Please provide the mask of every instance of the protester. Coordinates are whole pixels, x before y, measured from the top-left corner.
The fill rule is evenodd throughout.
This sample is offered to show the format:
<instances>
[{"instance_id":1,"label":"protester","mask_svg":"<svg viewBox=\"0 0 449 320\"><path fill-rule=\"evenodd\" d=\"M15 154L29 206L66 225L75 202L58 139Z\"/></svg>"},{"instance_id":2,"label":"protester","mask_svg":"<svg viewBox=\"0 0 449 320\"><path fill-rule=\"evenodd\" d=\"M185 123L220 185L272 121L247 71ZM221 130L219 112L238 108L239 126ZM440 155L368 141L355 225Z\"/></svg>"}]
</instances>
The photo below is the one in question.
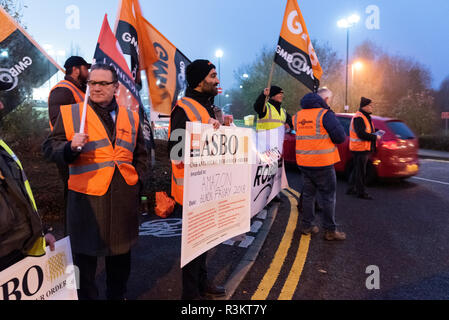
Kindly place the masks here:
<instances>
[{"instance_id":1,"label":"protester","mask_svg":"<svg viewBox=\"0 0 449 320\"><path fill-rule=\"evenodd\" d=\"M217 87L219 83L215 66L210 62L206 60L196 60L189 65L186 70L186 75L188 86L185 97L178 101L171 114L170 123L170 137L169 146L170 158L172 162L172 195L178 204L183 205L184 155L176 152L177 148L173 147L183 140L181 134L174 134L175 131L185 133L186 125L186 121L199 122L206 124L212 124L215 129L219 129L220 123L215 118L213 107L213 99L218 93ZM193 260L183 267L182 272L182 299L186 300L201 299L207 296L223 296L227 293L224 288L213 284L209 281L207 274L207 252Z\"/></svg>"},{"instance_id":2,"label":"protester","mask_svg":"<svg viewBox=\"0 0 449 320\"><path fill-rule=\"evenodd\" d=\"M54 250L54 244L56 240L52 234L44 232L41 220L39 216L31 188L20 161L14 153L1 138L0 141L0 271L5 269L20 261L27 256L40 256L45 254L45 242L49 244L52 251ZM0 90L4 90L8 87L4 82L0 81ZM0 102L0 110L4 108L4 104Z\"/></svg>"},{"instance_id":3,"label":"protester","mask_svg":"<svg viewBox=\"0 0 449 320\"><path fill-rule=\"evenodd\" d=\"M76 104L84 101L88 76L91 65L86 62L82 57L74 56L70 56L66 61L64 65L66 72L65 78L54 86L51 90L48 100L48 108L50 123L50 127L52 130L60 113L60 107L64 105ZM69 174L67 165L63 164L57 164L58 169L64 188L64 212L66 212L68 185ZM64 233L67 233L66 219L64 213Z\"/></svg>"},{"instance_id":4,"label":"protester","mask_svg":"<svg viewBox=\"0 0 449 320\"><path fill-rule=\"evenodd\" d=\"M320 194L323 217L324 238L329 241L336 240L343 240L347 237L344 232L337 231L337 227L335 219L336 191L336 176L334 164L340 161L338 150L335 144L339 144L345 141L344 129L329 106L332 98L332 92L326 88L322 88L316 93L306 94L301 101L302 109L293 118L294 127L296 132L296 160L304 176L303 199L303 214L301 220L302 225L301 230L303 234L315 234L319 232L319 228L315 224L315 199L317 192Z\"/></svg>"},{"instance_id":5,"label":"protester","mask_svg":"<svg viewBox=\"0 0 449 320\"><path fill-rule=\"evenodd\" d=\"M98 299L98 293L95 280L98 257L105 256L107 293L107 300L124 300L131 266L131 249L138 239L138 216L140 185L139 181L146 169L146 152L138 112L130 111L126 106L118 105L115 98L119 85L116 71L112 66L101 64L94 65L89 76L90 95L87 110L85 133L80 133L81 119L83 104L62 106L60 115L57 120L53 131L44 143L43 147L46 158L55 162L68 165L70 175L68 183L67 224L74 256L74 263L80 269L80 288L78 292L80 299Z\"/></svg>"},{"instance_id":6,"label":"protester","mask_svg":"<svg viewBox=\"0 0 449 320\"><path fill-rule=\"evenodd\" d=\"M55 124L60 112L60 107L64 105L74 104L84 102L84 98L86 90L88 76L91 65L85 61L82 57L76 56L71 56L66 61L64 65L66 72L64 79L58 83L51 89L48 101L48 108L50 124L52 128Z\"/></svg>"},{"instance_id":7,"label":"protester","mask_svg":"<svg viewBox=\"0 0 449 320\"><path fill-rule=\"evenodd\" d=\"M259 96L254 104L254 109L258 115L256 130L268 130L277 128L283 125L285 125L287 129L293 129L292 118L281 105L284 97L284 93L281 87L275 86L271 86L271 88L265 88L263 92ZM269 96L269 99L265 105L264 104L267 96Z\"/></svg>"},{"instance_id":8,"label":"protester","mask_svg":"<svg viewBox=\"0 0 449 320\"><path fill-rule=\"evenodd\" d=\"M376 145L376 140L381 139L381 135L374 134L375 130L371 119L371 115L373 111L373 105L371 100L363 97L361 99L359 111L353 116L350 126L350 143L349 147L353 156L353 169L349 181L349 187L345 194L353 194L362 199L369 200L374 199L366 191L366 171L369 155L375 151Z\"/></svg>"}]
</instances>

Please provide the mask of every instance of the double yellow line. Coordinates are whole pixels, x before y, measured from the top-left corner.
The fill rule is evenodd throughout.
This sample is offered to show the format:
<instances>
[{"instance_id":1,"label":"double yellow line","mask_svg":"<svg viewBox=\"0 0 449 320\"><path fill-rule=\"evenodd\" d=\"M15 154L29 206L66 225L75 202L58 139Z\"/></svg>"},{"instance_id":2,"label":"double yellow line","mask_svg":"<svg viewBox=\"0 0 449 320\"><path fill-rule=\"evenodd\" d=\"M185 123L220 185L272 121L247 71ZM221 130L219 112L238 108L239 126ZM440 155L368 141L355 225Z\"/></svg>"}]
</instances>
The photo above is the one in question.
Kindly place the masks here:
<instances>
[{"instance_id":1,"label":"double yellow line","mask_svg":"<svg viewBox=\"0 0 449 320\"><path fill-rule=\"evenodd\" d=\"M287 256L288 251L292 243L294 233L298 224L298 218L297 199L299 199L300 194L289 187L288 192L282 191L284 195L288 197L291 205L290 215L283 237L272 261L269 267L252 298L252 300L265 300L268 296L278 277ZM299 282L306 258L310 242L310 235L301 235L300 242L295 259L279 296L277 300L291 300Z\"/></svg>"}]
</instances>

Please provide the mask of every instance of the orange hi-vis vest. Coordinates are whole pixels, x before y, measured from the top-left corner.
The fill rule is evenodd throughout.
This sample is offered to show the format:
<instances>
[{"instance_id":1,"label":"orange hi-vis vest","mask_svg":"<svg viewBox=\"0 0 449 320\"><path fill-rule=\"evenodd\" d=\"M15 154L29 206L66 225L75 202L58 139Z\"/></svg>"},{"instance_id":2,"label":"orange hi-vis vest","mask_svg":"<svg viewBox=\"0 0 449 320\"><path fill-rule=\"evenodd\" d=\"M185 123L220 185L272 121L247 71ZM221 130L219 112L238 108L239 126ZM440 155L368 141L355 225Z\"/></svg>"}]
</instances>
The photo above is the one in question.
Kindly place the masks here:
<instances>
[{"instance_id":1,"label":"orange hi-vis vest","mask_svg":"<svg viewBox=\"0 0 449 320\"><path fill-rule=\"evenodd\" d=\"M296 161L299 166L312 167L322 167L332 165L340 161L339 153L337 148L330 138L323 124L323 118L329 109L319 108L301 110L292 118L296 135Z\"/></svg>"},{"instance_id":2,"label":"orange hi-vis vest","mask_svg":"<svg viewBox=\"0 0 449 320\"><path fill-rule=\"evenodd\" d=\"M195 100L190 98L185 97L177 101L175 108L178 107L182 108L185 112L190 122L200 122L204 124L208 123L210 119L210 116L207 110L200 103ZM181 205L183 204L183 197L184 175L184 165L183 163L176 165L172 159L172 173L171 194L177 203ZM169 140L170 138L171 124L170 122L169 129Z\"/></svg>"},{"instance_id":3,"label":"orange hi-vis vest","mask_svg":"<svg viewBox=\"0 0 449 320\"><path fill-rule=\"evenodd\" d=\"M368 119L362 112L358 111L354 116L351 121L350 126L350 140L349 147L351 151L359 151L357 152L370 151L371 149L371 141L367 141L360 139L354 129L354 119L358 117L361 117L364 121L366 129L365 130L366 132L371 134L373 132L371 126L371 125Z\"/></svg>"},{"instance_id":4,"label":"orange hi-vis vest","mask_svg":"<svg viewBox=\"0 0 449 320\"><path fill-rule=\"evenodd\" d=\"M76 103L80 103L84 102L85 95L86 94L82 91L71 82L67 80L62 80L51 89L50 93L57 88L66 88L70 90L76 102ZM52 132L54 129L50 120L50 126Z\"/></svg>"},{"instance_id":5,"label":"orange hi-vis vest","mask_svg":"<svg viewBox=\"0 0 449 320\"><path fill-rule=\"evenodd\" d=\"M68 189L74 191L88 195L101 196L105 194L108 189L114 174L116 165L128 185L135 185L138 181L138 175L132 163L134 150L136 146L137 136L139 125L139 116L137 112L130 111L125 107L119 105L116 120L116 134L115 147L111 142L105 129L100 119L89 104L86 116L85 132L89 137L89 142L85 145L78 158L73 163L69 165L69 174ZM79 132L84 103L79 104L61 106L61 114L65 130L67 140L71 141L75 133Z\"/></svg>"}]
</instances>

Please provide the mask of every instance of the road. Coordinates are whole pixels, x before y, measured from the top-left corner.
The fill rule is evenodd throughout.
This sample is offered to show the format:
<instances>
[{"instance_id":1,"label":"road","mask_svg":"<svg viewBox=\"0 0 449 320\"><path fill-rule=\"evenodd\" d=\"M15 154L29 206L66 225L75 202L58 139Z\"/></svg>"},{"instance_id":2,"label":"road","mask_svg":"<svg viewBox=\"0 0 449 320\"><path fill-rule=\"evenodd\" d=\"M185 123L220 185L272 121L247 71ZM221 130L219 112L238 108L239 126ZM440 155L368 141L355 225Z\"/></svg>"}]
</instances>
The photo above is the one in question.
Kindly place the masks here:
<instances>
[{"instance_id":1,"label":"road","mask_svg":"<svg viewBox=\"0 0 449 320\"><path fill-rule=\"evenodd\" d=\"M254 299L286 300L317 299L449 299L449 162L430 160L422 160L419 176L402 181L382 181L369 188L369 192L376 199L372 202L345 195L346 181L338 180L336 215L339 228L347 233L347 240L343 242L328 242L323 239L323 232L313 236L302 236L297 228L299 219L297 212L294 208L296 201L293 194L286 192L277 217L255 264L232 298L245 300ZM294 170L289 170L287 174L291 189L300 190L300 181L298 173ZM289 213L290 205L293 210Z\"/></svg>"}]
</instances>

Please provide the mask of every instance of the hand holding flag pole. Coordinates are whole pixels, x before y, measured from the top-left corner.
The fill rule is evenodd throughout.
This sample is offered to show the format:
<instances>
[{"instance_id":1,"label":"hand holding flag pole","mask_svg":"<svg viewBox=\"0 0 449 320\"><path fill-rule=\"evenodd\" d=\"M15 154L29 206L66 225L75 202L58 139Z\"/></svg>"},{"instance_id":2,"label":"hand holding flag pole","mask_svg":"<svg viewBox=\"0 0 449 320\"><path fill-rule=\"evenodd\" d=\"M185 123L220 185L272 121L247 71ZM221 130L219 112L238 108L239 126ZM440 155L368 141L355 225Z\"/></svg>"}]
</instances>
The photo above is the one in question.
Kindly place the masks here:
<instances>
[{"instance_id":1,"label":"hand holding flag pole","mask_svg":"<svg viewBox=\"0 0 449 320\"><path fill-rule=\"evenodd\" d=\"M78 133L84 134L85 126L87 111L88 100L90 95L90 87L88 84L86 91L85 98L83 106L83 111L80 126L80 132ZM78 145L77 149L78 153L82 151L82 147ZM93 59L92 64L93 66L95 63L95 59Z\"/></svg>"}]
</instances>

